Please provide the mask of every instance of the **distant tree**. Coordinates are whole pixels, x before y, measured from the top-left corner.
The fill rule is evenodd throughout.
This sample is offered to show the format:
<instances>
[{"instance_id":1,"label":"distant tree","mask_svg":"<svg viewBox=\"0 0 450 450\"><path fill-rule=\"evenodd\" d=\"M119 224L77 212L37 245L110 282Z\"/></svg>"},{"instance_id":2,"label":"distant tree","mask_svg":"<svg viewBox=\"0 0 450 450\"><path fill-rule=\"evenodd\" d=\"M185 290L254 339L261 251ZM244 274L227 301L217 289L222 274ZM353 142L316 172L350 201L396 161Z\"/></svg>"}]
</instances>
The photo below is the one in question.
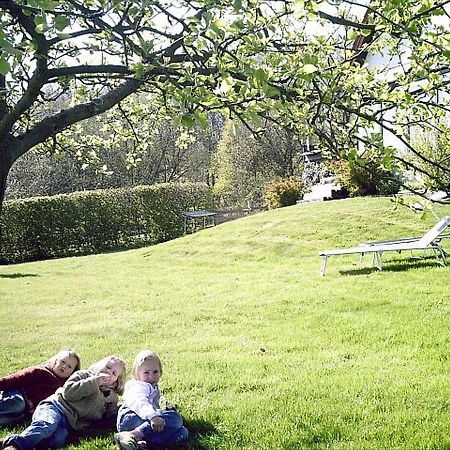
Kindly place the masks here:
<instances>
[{"instance_id":1,"label":"distant tree","mask_svg":"<svg viewBox=\"0 0 450 450\"><path fill-rule=\"evenodd\" d=\"M413 178L413 182L417 183L419 189L422 188L434 190L442 189L450 193L450 173L441 167L446 168L450 166L450 128L446 123L442 123L438 126L443 132L437 132L435 128L423 128L415 131L412 138L415 148L419 149L421 154L426 156L430 162L425 161L413 154L408 157L414 162L413 167L416 165L420 166L421 171L416 171L416 174L412 174Z\"/></svg>"},{"instance_id":2,"label":"distant tree","mask_svg":"<svg viewBox=\"0 0 450 450\"><path fill-rule=\"evenodd\" d=\"M301 175L303 170L303 145L291 131L284 130L268 122L265 127L261 127L260 132L256 135L238 123L228 120L225 125L222 136L216 152L213 157L211 169L215 179L214 190L224 204L231 205L262 204L265 187L266 183L276 178L286 178L296 175Z\"/></svg>"}]
</instances>

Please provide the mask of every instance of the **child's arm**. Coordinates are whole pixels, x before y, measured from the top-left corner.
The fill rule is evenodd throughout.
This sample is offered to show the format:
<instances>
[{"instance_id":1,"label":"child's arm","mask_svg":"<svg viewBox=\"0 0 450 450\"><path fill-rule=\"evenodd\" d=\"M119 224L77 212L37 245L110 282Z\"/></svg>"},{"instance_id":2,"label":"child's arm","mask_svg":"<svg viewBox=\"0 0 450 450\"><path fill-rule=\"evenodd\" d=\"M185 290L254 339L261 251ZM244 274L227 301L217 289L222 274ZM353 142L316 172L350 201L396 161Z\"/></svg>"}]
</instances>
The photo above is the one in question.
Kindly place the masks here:
<instances>
[{"instance_id":1,"label":"child's arm","mask_svg":"<svg viewBox=\"0 0 450 450\"><path fill-rule=\"evenodd\" d=\"M98 385L97 376L89 371L79 371L71 375L64 385L63 388L63 396L69 401L75 401L91 395L99 389Z\"/></svg>"},{"instance_id":2,"label":"child's arm","mask_svg":"<svg viewBox=\"0 0 450 450\"><path fill-rule=\"evenodd\" d=\"M133 380L131 380L126 384L123 399L124 403L140 417L145 420L149 420L158 415L158 411L149 400L149 396L151 392L152 388L149 384Z\"/></svg>"},{"instance_id":3,"label":"child's arm","mask_svg":"<svg viewBox=\"0 0 450 450\"><path fill-rule=\"evenodd\" d=\"M19 371L1 378L0 379L0 391L9 391L15 389L19 389L27 387L35 383L40 380L40 376L42 371L42 368L38 366L32 366Z\"/></svg>"}]
</instances>

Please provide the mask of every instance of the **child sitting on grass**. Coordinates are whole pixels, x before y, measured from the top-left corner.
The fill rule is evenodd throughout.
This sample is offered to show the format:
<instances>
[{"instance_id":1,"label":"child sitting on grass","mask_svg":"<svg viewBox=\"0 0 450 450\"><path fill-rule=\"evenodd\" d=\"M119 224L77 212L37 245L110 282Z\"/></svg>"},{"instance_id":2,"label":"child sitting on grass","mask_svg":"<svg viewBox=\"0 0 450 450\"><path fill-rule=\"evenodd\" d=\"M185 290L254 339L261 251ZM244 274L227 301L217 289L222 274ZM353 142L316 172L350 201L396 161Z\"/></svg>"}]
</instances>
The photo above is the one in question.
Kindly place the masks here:
<instances>
[{"instance_id":1,"label":"child sitting on grass","mask_svg":"<svg viewBox=\"0 0 450 450\"><path fill-rule=\"evenodd\" d=\"M26 415L30 415L35 409L39 402L53 394L76 371L80 369L80 359L73 349L68 348L59 352L42 365L28 367L19 371L4 377L0 378L0 427L13 424L22 420Z\"/></svg>"},{"instance_id":2,"label":"child sitting on grass","mask_svg":"<svg viewBox=\"0 0 450 450\"><path fill-rule=\"evenodd\" d=\"M159 404L160 398L160 392L158 382L162 373L161 361L155 352L144 350L137 355L132 371L134 379L126 382L123 398L123 403L119 410L117 421L118 432L115 436L116 442L121 450L136 450L147 446L175 443L182 443L188 441L188 431L183 425L182 416L174 409L161 409Z\"/></svg>"},{"instance_id":3,"label":"child sitting on grass","mask_svg":"<svg viewBox=\"0 0 450 450\"><path fill-rule=\"evenodd\" d=\"M19 435L10 435L4 441L4 449L11 450L27 450L32 449L39 445L51 448L58 448L64 446L71 430L79 431L88 428L95 421L117 413L117 406L118 394L122 394L125 377L125 364L119 357L109 356L93 364L88 370L81 370L73 374L56 393L43 401L38 405L33 415L31 425Z\"/></svg>"}]
</instances>

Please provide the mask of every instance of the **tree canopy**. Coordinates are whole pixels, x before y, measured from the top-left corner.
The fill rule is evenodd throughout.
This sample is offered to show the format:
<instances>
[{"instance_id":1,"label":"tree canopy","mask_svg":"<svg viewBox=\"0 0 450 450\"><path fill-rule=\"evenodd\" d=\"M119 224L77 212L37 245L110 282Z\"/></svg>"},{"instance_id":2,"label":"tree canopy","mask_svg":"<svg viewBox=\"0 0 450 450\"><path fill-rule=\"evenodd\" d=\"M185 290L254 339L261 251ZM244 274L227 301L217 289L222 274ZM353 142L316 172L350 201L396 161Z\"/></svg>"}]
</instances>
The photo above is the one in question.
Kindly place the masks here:
<instances>
[{"instance_id":1,"label":"tree canopy","mask_svg":"<svg viewBox=\"0 0 450 450\"><path fill-rule=\"evenodd\" d=\"M449 153L424 151L414 143L410 133L416 126L433 134L447 131L450 46L448 0L170 0L0 0L0 204L3 198L7 174L16 159L32 148L80 121L107 111L132 94L141 90L151 95L152 104L163 115L171 114L184 126L206 123L208 110L220 110L238 117L245 123L257 123L259 117L268 119L297 133L299 138L316 134L327 157L357 162L361 156L374 158L386 168L405 167L429 175L436 186L448 190ZM389 132L402 147L400 152L385 143L382 135ZM381 55L384 63L370 66L366 63L370 55Z\"/></svg>"}]
</instances>

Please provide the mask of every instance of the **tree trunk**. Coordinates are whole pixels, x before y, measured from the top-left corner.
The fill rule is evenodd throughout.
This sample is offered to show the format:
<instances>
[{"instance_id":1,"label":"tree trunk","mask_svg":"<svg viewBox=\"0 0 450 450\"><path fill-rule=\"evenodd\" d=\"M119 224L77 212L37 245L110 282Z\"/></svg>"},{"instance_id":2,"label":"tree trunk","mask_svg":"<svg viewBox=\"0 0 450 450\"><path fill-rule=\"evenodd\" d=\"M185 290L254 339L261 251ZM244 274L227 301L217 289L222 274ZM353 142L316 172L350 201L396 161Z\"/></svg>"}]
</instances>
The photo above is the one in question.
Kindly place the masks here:
<instances>
[{"instance_id":1,"label":"tree trunk","mask_svg":"<svg viewBox=\"0 0 450 450\"><path fill-rule=\"evenodd\" d=\"M1 218L2 216L3 204L6 188L6 183L8 175L12 165L10 155L7 148L0 147L0 264L5 262L1 256L2 244L2 233L3 235L2 222Z\"/></svg>"}]
</instances>

